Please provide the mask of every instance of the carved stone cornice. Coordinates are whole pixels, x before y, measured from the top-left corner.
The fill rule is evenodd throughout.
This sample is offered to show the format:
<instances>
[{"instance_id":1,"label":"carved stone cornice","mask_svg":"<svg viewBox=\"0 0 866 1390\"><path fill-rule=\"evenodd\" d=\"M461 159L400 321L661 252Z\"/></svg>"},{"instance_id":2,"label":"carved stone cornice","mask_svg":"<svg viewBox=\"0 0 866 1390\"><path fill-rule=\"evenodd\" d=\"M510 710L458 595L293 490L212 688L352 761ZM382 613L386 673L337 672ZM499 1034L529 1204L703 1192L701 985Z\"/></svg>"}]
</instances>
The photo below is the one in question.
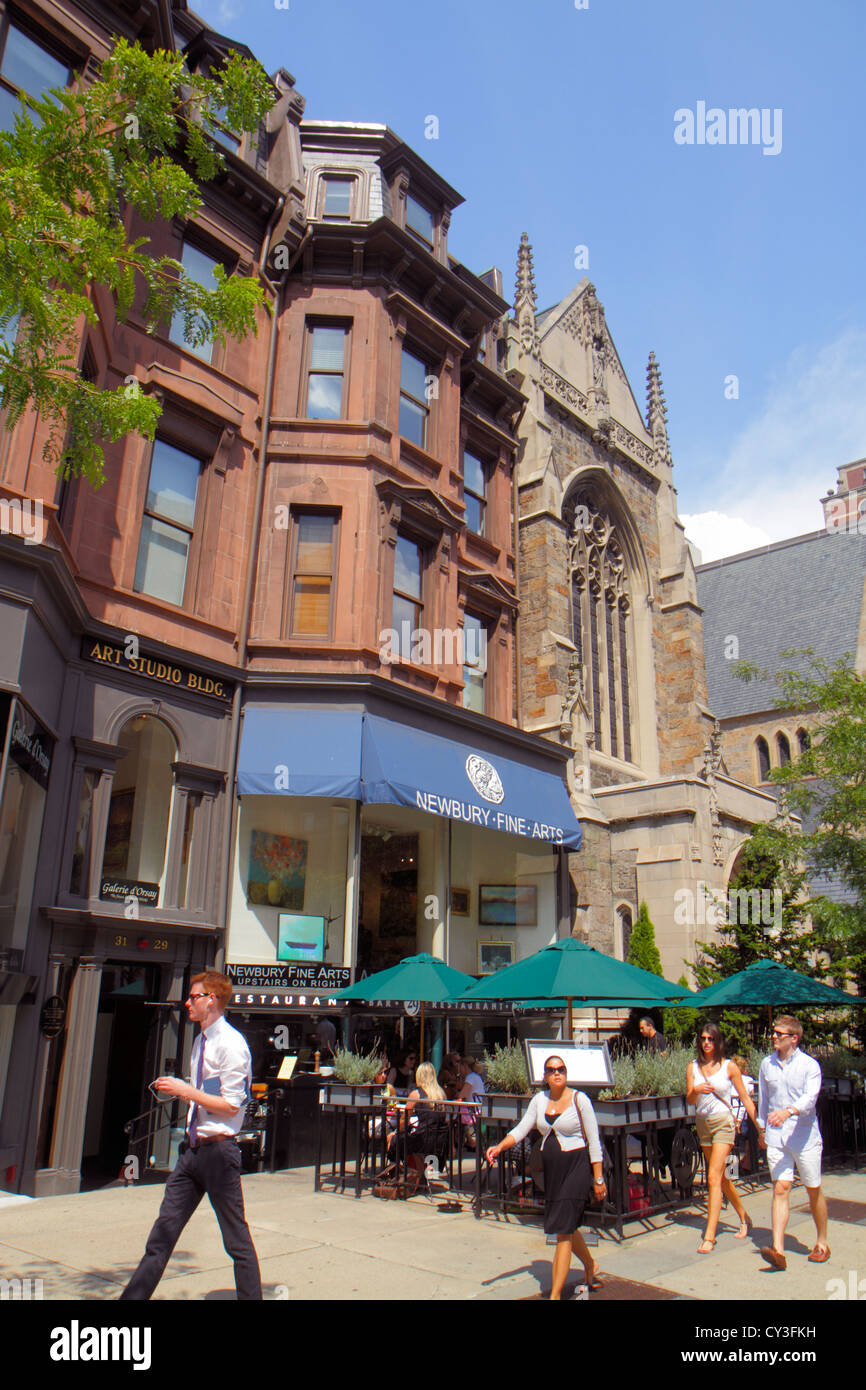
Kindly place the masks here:
<instances>
[{"instance_id":1,"label":"carved stone cornice","mask_svg":"<svg viewBox=\"0 0 866 1390\"><path fill-rule=\"evenodd\" d=\"M432 539L447 533L451 536L463 527L463 520L434 491L422 487L402 485L390 479L385 479L375 486L390 534L385 539L396 545L396 533L401 523L408 522L424 532Z\"/></svg>"},{"instance_id":2,"label":"carved stone cornice","mask_svg":"<svg viewBox=\"0 0 866 1390\"><path fill-rule=\"evenodd\" d=\"M550 393L563 403L572 412L581 416L586 423L590 423L591 411L589 399L584 393L567 381L546 364L541 363L541 383L542 389Z\"/></svg>"},{"instance_id":3,"label":"carved stone cornice","mask_svg":"<svg viewBox=\"0 0 866 1390\"><path fill-rule=\"evenodd\" d=\"M490 600L494 605L507 608L511 612L516 613L519 607L513 588L505 583L496 576L485 572L470 571L458 566L458 578L461 589L468 595Z\"/></svg>"}]
</instances>

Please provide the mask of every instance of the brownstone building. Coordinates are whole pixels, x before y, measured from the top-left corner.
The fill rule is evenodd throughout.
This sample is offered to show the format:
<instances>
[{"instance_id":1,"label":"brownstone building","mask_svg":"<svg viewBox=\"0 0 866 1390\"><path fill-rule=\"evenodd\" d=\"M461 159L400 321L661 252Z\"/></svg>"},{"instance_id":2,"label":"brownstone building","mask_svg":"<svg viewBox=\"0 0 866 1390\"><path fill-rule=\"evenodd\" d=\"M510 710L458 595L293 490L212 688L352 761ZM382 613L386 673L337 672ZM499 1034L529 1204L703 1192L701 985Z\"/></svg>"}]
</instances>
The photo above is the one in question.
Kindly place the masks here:
<instances>
[{"instance_id":1,"label":"brownstone building","mask_svg":"<svg viewBox=\"0 0 866 1390\"><path fill-rule=\"evenodd\" d=\"M335 984L429 948L470 974L492 970L504 953L523 955L569 929L565 851L581 839L563 779L567 753L519 727L513 680L518 599L511 503L522 392L498 370L494 331L506 308L496 271L478 278L448 255L448 228L461 197L386 127L305 122L293 78L282 68L273 76L274 106L254 137L220 134L226 161L193 223L140 229L206 286L216 267L260 277L273 306L253 339L193 349L178 321L149 336L136 310L120 325L109 297L93 287L99 326L82 328L79 369L95 382L158 394L163 412L154 444L132 436L107 449L105 486L61 485L42 461L45 424L31 413L1 439L3 763L0 783L0 1185L38 1194L77 1189L82 1179L117 1176L130 1146L122 1124L147 1107L150 1078L186 1066L191 1042L182 1007L191 971L215 960L235 974L237 1013L251 1040L258 1075L276 1060L268 1038L280 1020L303 1050ZM192 67L213 68L240 46L205 28L182 1L107 6L32 0L0 8L0 120L11 121L21 92L92 81L118 33L152 47L177 45ZM137 1155L165 1167L176 1137L163 1130ZM33 545L22 523L38 504L44 528Z\"/></svg>"}]
</instances>

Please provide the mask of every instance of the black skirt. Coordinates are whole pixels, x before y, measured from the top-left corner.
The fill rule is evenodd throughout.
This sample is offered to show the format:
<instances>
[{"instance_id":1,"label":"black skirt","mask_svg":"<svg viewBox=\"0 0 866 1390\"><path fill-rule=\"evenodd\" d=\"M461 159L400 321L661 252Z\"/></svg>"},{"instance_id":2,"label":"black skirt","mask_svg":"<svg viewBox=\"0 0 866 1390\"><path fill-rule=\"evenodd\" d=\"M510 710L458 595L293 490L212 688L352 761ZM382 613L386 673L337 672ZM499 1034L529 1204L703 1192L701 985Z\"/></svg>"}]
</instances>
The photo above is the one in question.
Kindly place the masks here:
<instances>
[{"instance_id":1,"label":"black skirt","mask_svg":"<svg viewBox=\"0 0 866 1390\"><path fill-rule=\"evenodd\" d=\"M581 1224L592 1188L593 1176L588 1151L585 1146L575 1150L563 1151L555 1132L551 1130L543 1143L541 1152L544 1172L545 1198L544 1230L546 1234L564 1235L575 1232Z\"/></svg>"}]
</instances>

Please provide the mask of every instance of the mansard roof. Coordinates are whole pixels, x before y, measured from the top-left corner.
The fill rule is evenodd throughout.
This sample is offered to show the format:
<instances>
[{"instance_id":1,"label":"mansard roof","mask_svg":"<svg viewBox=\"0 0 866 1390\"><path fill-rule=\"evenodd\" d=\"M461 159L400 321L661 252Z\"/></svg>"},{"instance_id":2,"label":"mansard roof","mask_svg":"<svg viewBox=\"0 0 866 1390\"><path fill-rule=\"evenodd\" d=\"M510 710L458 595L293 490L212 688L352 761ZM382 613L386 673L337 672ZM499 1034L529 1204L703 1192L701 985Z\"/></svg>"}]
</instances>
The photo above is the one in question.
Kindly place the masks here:
<instances>
[{"instance_id":1,"label":"mansard roof","mask_svg":"<svg viewBox=\"0 0 866 1390\"><path fill-rule=\"evenodd\" d=\"M737 656L772 672L789 663L780 655L784 650L811 648L817 656L831 662L856 651L863 613L866 572L866 536L821 530L699 566L696 571L699 602L702 606L709 704L719 719L748 715L773 709L776 696L775 682L739 681L731 671L735 661L724 654L732 650L730 638L737 637Z\"/></svg>"}]
</instances>

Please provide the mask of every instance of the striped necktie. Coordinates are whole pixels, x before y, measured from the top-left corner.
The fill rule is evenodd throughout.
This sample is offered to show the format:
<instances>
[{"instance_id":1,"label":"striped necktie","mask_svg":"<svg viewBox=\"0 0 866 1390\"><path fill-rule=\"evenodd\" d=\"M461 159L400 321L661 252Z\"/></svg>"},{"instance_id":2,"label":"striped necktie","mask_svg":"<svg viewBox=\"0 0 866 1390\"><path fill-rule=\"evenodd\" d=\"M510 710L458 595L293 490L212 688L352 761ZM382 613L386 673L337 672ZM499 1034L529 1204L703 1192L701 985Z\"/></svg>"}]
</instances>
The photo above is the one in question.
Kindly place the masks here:
<instances>
[{"instance_id":1,"label":"striped necktie","mask_svg":"<svg viewBox=\"0 0 866 1390\"><path fill-rule=\"evenodd\" d=\"M200 1038L200 1048L197 1068L196 1085L196 1089L201 1089L203 1077L203 1060L205 1040L203 1031ZM199 1107L197 1101L193 1106L192 1114L189 1125L189 1136L191 1145L195 1145L197 1141L197 1119Z\"/></svg>"}]
</instances>

